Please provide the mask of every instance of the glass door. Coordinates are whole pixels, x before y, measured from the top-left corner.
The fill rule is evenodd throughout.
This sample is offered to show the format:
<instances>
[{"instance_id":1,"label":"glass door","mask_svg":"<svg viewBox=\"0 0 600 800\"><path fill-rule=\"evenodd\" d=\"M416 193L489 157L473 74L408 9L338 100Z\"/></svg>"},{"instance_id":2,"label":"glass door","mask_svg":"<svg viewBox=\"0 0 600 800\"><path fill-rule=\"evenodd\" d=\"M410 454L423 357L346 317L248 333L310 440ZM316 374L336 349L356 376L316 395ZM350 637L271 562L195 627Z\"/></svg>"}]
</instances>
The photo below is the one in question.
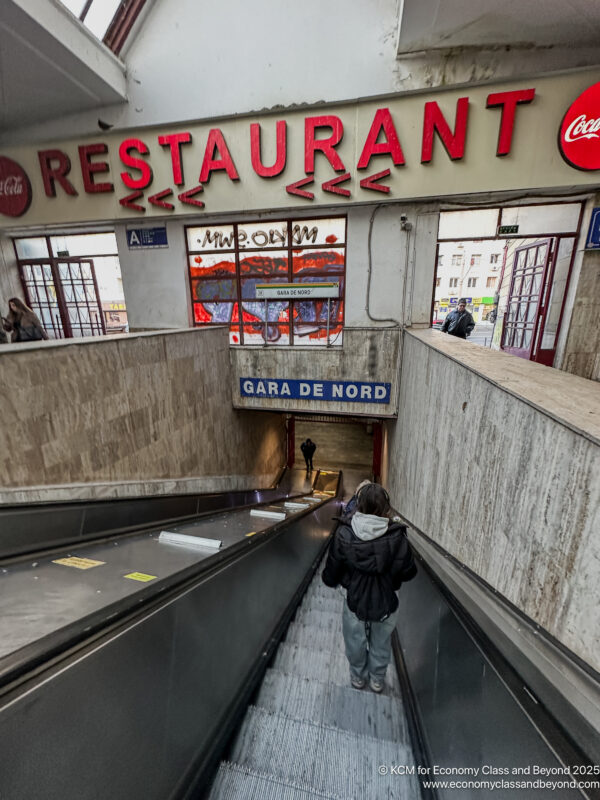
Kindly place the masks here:
<instances>
[{"instance_id":1,"label":"glass door","mask_svg":"<svg viewBox=\"0 0 600 800\"><path fill-rule=\"evenodd\" d=\"M546 239L519 248L515 251L510 289L502 336L501 348L509 353L529 360L533 359L541 319L544 311L543 302L547 287L552 253L552 239Z\"/></svg>"}]
</instances>

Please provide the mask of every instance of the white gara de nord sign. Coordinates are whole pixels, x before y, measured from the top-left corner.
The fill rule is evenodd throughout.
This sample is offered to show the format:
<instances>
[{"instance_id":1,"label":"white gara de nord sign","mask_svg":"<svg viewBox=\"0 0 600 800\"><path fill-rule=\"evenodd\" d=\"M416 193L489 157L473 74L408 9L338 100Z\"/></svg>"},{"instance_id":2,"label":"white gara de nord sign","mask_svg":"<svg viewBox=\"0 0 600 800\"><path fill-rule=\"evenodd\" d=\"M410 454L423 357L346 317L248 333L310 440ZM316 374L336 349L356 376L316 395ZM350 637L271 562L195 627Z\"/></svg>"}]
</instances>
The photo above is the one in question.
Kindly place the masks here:
<instances>
[{"instance_id":1,"label":"white gara de nord sign","mask_svg":"<svg viewBox=\"0 0 600 800\"><path fill-rule=\"evenodd\" d=\"M464 87L277 112L98 134L89 138L6 150L0 157L0 224L7 228L18 217L19 225L127 219L293 208L448 197L475 193L571 187L575 184L598 185L600 125L598 72L588 70L492 86Z\"/></svg>"}]
</instances>

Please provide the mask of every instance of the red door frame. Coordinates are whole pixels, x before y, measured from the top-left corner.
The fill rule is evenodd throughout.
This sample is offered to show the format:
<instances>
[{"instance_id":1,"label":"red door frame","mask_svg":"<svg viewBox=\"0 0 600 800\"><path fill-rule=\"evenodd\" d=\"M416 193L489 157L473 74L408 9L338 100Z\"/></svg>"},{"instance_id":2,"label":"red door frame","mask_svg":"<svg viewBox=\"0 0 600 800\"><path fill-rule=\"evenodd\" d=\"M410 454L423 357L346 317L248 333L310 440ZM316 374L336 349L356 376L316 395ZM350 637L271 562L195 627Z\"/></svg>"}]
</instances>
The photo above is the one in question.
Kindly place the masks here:
<instances>
[{"instance_id":1,"label":"red door frame","mask_svg":"<svg viewBox=\"0 0 600 800\"><path fill-rule=\"evenodd\" d=\"M547 296L547 288L549 277L553 272L553 266L557 249L555 237L544 238L534 243L517 248L514 253L511 275L511 282L507 302L507 311L504 316L500 348L505 352L529 360L535 360L535 350L541 327L541 320L545 310L543 304ZM523 281L525 277L526 267L516 275L516 267L520 253L536 250L545 245L547 249L544 265L541 276L540 286L530 342L527 348L519 347L505 346L504 343L511 300L522 297L523 295L513 295L516 277Z\"/></svg>"},{"instance_id":2,"label":"red door frame","mask_svg":"<svg viewBox=\"0 0 600 800\"><path fill-rule=\"evenodd\" d=\"M293 415L288 417L286 422L287 434L287 467L292 468L295 462L295 418Z\"/></svg>"}]
</instances>

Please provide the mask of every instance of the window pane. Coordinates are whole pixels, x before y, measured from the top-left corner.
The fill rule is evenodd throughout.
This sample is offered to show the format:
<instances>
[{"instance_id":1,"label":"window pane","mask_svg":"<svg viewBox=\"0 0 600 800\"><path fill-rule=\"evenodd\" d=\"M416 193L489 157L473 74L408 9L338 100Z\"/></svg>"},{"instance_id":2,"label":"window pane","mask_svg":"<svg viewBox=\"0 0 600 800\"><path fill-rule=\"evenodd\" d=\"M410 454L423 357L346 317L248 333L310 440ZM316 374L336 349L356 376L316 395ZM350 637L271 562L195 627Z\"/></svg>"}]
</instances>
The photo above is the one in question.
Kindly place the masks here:
<instances>
[{"instance_id":1,"label":"window pane","mask_svg":"<svg viewBox=\"0 0 600 800\"><path fill-rule=\"evenodd\" d=\"M268 324L267 329L267 343L270 345L278 345L285 346L289 345L289 324ZM264 323L261 327L244 324L244 345L265 345L264 328Z\"/></svg>"},{"instance_id":2,"label":"window pane","mask_svg":"<svg viewBox=\"0 0 600 800\"><path fill-rule=\"evenodd\" d=\"M94 0L84 20L84 24L98 39L102 40L120 4L121 0Z\"/></svg>"},{"instance_id":3,"label":"window pane","mask_svg":"<svg viewBox=\"0 0 600 800\"><path fill-rule=\"evenodd\" d=\"M271 275L283 275L287 280L288 272L288 250L278 251L274 251L269 252L249 253L240 254L240 270L241 274L248 274L261 275L267 277Z\"/></svg>"},{"instance_id":4,"label":"window pane","mask_svg":"<svg viewBox=\"0 0 600 800\"><path fill-rule=\"evenodd\" d=\"M72 12L75 16L79 17L83 8L85 4L86 0L61 0L62 4Z\"/></svg>"},{"instance_id":5,"label":"window pane","mask_svg":"<svg viewBox=\"0 0 600 800\"><path fill-rule=\"evenodd\" d=\"M314 272L325 273L340 273L344 271L345 261L345 249L328 249L312 250L293 249L293 272L295 276L309 275Z\"/></svg>"},{"instance_id":6,"label":"window pane","mask_svg":"<svg viewBox=\"0 0 600 800\"><path fill-rule=\"evenodd\" d=\"M198 302L194 304L194 318L197 323L202 324L226 324L231 322L234 308L234 303L228 303L208 302L202 303Z\"/></svg>"},{"instance_id":7,"label":"window pane","mask_svg":"<svg viewBox=\"0 0 600 800\"><path fill-rule=\"evenodd\" d=\"M286 221L269 222L265 222L246 224L240 224L238 227L238 242L240 250L255 248L265 249L270 248L281 248L287 246L288 225Z\"/></svg>"},{"instance_id":8,"label":"window pane","mask_svg":"<svg viewBox=\"0 0 600 800\"><path fill-rule=\"evenodd\" d=\"M213 226L204 226L187 229L188 248L190 252L235 250L234 225L215 225Z\"/></svg>"},{"instance_id":9,"label":"window pane","mask_svg":"<svg viewBox=\"0 0 600 800\"><path fill-rule=\"evenodd\" d=\"M529 206L505 208L502 211L502 218L501 225L519 225L518 235L534 235L547 233L558 234L556 233L576 232L578 225L579 215L581 207L581 203L568 203L566 204L551 204L536 206Z\"/></svg>"},{"instance_id":10,"label":"window pane","mask_svg":"<svg viewBox=\"0 0 600 800\"><path fill-rule=\"evenodd\" d=\"M15 241L18 258L47 258L49 255L46 240L43 236L38 238L30 238L16 239Z\"/></svg>"},{"instance_id":11,"label":"window pane","mask_svg":"<svg viewBox=\"0 0 600 800\"><path fill-rule=\"evenodd\" d=\"M438 239L444 239L494 237L496 233L498 221L498 208L494 209L482 209L447 212L440 212Z\"/></svg>"},{"instance_id":12,"label":"window pane","mask_svg":"<svg viewBox=\"0 0 600 800\"><path fill-rule=\"evenodd\" d=\"M192 280L192 299L203 302L210 301L223 301L228 300L233 301L237 300L237 284L236 279L205 280Z\"/></svg>"},{"instance_id":13,"label":"window pane","mask_svg":"<svg viewBox=\"0 0 600 800\"><path fill-rule=\"evenodd\" d=\"M99 234L69 235L67 236L55 236L51 237L51 244L55 257L60 252L73 256L106 255L117 255L118 251L115 233L101 233Z\"/></svg>"},{"instance_id":14,"label":"window pane","mask_svg":"<svg viewBox=\"0 0 600 800\"><path fill-rule=\"evenodd\" d=\"M235 275L236 267L234 254L206 253L202 255L194 255L190 256L190 274L192 278L201 277Z\"/></svg>"},{"instance_id":15,"label":"window pane","mask_svg":"<svg viewBox=\"0 0 600 800\"><path fill-rule=\"evenodd\" d=\"M345 244L345 240L346 222L345 218L335 218L333 219L301 220L296 220L292 221L292 246L332 245L341 245Z\"/></svg>"}]
</instances>

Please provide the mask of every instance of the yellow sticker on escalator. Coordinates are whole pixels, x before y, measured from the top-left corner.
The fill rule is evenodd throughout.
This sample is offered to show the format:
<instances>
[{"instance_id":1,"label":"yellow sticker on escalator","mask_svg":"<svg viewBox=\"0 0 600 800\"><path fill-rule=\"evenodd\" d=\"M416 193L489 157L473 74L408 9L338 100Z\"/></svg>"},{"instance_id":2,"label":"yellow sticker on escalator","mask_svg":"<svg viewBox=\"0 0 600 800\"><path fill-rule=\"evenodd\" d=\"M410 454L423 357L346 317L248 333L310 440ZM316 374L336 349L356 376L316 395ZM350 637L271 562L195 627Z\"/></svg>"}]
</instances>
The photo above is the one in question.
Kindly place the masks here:
<instances>
[{"instance_id":1,"label":"yellow sticker on escalator","mask_svg":"<svg viewBox=\"0 0 600 800\"><path fill-rule=\"evenodd\" d=\"M138 572L133 572L122 577L142 582L147 582L156 579L157 576L154 576Z\"/></svg>"},{"instance_id":2,"label":"yellow sticker on escalator","mask_svg":"<svg viewBox=\"0 0 600 800\"><path fill-rule=\"evenodd\" d=\"M88 569L105 564L106 562L86 558L74 557L68 557L60 559L54 560L52 563L73 567L82 570Z\"/></svg>"}]
</instances>

